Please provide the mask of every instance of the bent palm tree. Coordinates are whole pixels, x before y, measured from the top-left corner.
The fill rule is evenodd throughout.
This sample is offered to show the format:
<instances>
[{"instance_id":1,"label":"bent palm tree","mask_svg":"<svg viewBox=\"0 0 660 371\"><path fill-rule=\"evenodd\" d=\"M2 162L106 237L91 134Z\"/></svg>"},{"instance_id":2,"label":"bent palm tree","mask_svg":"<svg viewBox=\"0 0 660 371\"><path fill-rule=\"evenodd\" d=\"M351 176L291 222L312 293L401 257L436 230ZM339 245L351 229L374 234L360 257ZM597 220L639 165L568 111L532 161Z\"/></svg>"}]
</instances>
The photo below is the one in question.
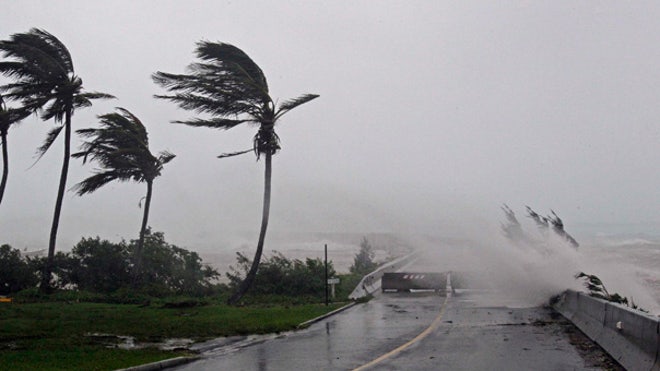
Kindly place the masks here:
<instances>
[{"instance_id":1,"label":"bent palm tree","mask_svg":"<svg viewBox=\"0 0 660 371\"><path fill-rule=\"evenodd\" d=\"M79 196L93 192L112 181L126 181L147 182L147 191L139 239L134 258L134 277L138 278L140 270L142 250L147 227L154 179L161 175L163 165L174 159L175 155L165 151L161 152L158 156L154 156L149 149L148 134L145 127L138 118L124 108L117 108L118 113L112 113L99 116L101 128L95 129L83 129L75 131L81 136L92 139L83 143L81 147L82 151L71 155L75 158L82 158L84 164L88 159L97 161L102 167L91 176L74 186Z\"/></svg>"},{"instance_id":2,"label":"bent palm tree","mask_svg":"<svg viewBox=\"0 0 660 371\"><path fill-rule=\"evenodd\" d=\"M174 95L159 95L155 97L169 100L177 104L182 108L210 115L208 119L200 118L174 122L196 127L207 127L219 129L229 129L244 123L258 125L259 129L253 140L253 149L219 156L226 157L254 151L258 160L262 154L265 159L265 171L264 194L261 227L255 256L250 269L238 289L229 299L230 304L236 304L252 285L260 263L269 217L271 190L272 157L280 148L279 138L274 130L275 123L285 114L291 110L318 97L314 94L305 94L277 105L270 96L265 76L260 68L251 58L238 48L229 44L208 42L204 41L197 44L196 53L201 62L188 65L189 73L184 75L157 72L151 78Z\"/></svg>"},{"instance_id":3,"label":"bent palm tree","mask_svg":"<svg viewBox=\"0 0 660 371\"><path fill-rule=\"evenodd\" d=\"M68 172L71 138L71 118L76 108L90 107L92 99L113 98L110 94L91 92L83 92L82 79L75 74L71 55L63 43L50 33L39 29L32 29L28 32L11 35L10 40L0 41L0 51L11 60L0 62L0 73L13 79L14 82L0 87L0 92L6 92L5 97L10 100L20 101L24 109L30 112L40 112L42 120L47 121L53 119L58 126L49 132L46 139L37 152L40 158L50 147L64 128L64 154L56 202L50 234L47 261L42 273L41 289L47 292L50 288L50 282L60 216Z\"/></svg>"},{"instance_id":4,"label":"bent palm tree","mask_svg":"<svg viewBox=\"0 0 660 371\"><path fill-rule=\"evenodd\" d=\"M0 204L2 201L8 177L9 166L7 140L8 131L12 125L16 124L29 115L29 111L20 109L7 107L0 94L0 131L3 165L2 178L0 182Z\"/></svg>"}]
</instances>

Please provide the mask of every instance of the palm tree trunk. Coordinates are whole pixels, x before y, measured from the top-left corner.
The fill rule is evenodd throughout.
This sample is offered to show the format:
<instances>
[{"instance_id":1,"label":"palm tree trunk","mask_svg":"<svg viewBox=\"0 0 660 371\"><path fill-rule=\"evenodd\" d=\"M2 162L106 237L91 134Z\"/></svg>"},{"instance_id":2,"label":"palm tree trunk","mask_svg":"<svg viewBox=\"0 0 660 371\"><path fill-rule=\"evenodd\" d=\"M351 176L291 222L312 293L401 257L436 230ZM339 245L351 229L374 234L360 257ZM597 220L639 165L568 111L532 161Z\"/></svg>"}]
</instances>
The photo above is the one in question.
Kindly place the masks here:
<instances>
[{"instance_id":1,"label":"palm tree trunk","mask_svg":"<svg viewBox=\"0 0 660 371\"><path fill-rule=\"evenodd\" d=\"M47 292L51 291L50 282L53 268L56 243L62 204L65 191L70 157L71 133L71 118L72 108L67 108L65 115L65 120L64 157L60 177L58 192L50 235L47 260L42 273L42 279L40 288L42 292Z\"/></svg>"},{"instance_id":2,"label":"palm tree trunk","mask_svg":"<svg viewBox=\"0 0 660 371\"><path fill-rule=\"evenodd\" d=\"M261 228L257 247L251 267L246 277L241 283L238 289L228 300L228 304L233 305L237 303L242 298L252 285L256 276L263 250L264 244L269 218L271 191L272 159L272 154L268 150L265 155L265 170L264 193Z\"/></svg>"},{"instance_id":3,"label":"palm tree trunk","mask_svg":"<svg viewBox=\"0 0 660 371\"><path fill-rule=\"evenodd\" d=\"M2 146L3 170L2 175L2 179L0 182L0 204L1 204L5 189L7 181L8 175L8 166L9 168L8 159L7 138L7 134L8 133L4 132L1 134Z\"/></svg>"},{"instance_id":4,"label":"palm tree trunk","mask_svg":"<svg viewBox=\"0 0 660 371\"><path fill-rule=\"evenodd\" d=\"M136 287L140 276L142 253L148 221L150 206L152 195L153 181L147 181L147 194L146 196L142 222L138 243L136 249L134 253L134 260L135 262L133 274L133 286Z\"/></svg>"}]
</instances>

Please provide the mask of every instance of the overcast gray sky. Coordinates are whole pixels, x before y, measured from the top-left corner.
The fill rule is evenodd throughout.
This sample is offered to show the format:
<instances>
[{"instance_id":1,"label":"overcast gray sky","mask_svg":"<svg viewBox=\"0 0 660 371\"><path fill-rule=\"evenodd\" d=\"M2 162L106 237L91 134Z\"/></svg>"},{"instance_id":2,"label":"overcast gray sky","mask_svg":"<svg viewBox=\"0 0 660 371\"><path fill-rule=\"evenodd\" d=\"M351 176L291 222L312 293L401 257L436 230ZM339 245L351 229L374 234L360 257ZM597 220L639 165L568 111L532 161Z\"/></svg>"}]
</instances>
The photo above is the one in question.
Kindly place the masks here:
<instances>
[{"instance_id":1,"label":"overcast gray sky","mask_svg":"<svg viewBox=\"0 0 660 371\"><path fill-rule=\"evenodd\" d=\"M273 196L270 231L405 232L452 233L473 222L499 222L501 203L507 203L522 216L526 204L546 214L552 207L570 228L591 223L654 227L659 225L660 93L660 3L609 1L193 1L1 1L0 39L36 27L50 31L67 46L87 90L108 92L118 98L75 113L74 128L96 126L96 116L121 105L136 114L148 126L152 151L169 150L178 156L155 182L150 225L176 243L191 248L222 247L241 236L256 241L262 203L263 165L252 156L219 160L217 154L250 147L254 126L224 132L178 126L167 122L192 116L170 103L153 99L152 95L164 92L149 79L154 71L181 73L192 60L195 41L204 40L228 42L246 51L266 73L272 95L283 99L314 92L322 97L287 114L278 127L283 149L274 159ZM0 211L0 242L33 249L46 246L63 152L60 141L33 167L34 153L53 124L30 118L9 133L10 179ZM113 239L137 237L141 215L138 204L147 187L142 184L114 184L82 198L67 192L62 215L59 249L67 249L83 235ZM88 176L95 166L72 161L68 188Z\"/></svg>"}]
</instances>

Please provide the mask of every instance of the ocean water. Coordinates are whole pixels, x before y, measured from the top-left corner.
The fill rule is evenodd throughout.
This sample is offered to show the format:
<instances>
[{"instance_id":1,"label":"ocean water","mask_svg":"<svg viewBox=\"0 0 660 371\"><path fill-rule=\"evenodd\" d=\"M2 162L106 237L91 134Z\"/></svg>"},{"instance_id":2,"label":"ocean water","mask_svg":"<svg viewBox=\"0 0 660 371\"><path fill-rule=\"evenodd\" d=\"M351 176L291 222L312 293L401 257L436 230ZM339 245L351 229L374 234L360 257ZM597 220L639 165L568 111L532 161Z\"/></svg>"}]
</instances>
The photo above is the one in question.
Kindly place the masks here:
<instances>
[{"instance_id":1,"label":"ocean water","mask_svg":"<svg viewBox=\"0 0 660 371\"><path fill-rule=\"evenodd\" d=\"M643 308L645 304L654 314L660 314L660 238L654 238L646 236L627 236L615 237L610 236L606 237L598 237L581 245L585 255L589 255L595 266L607 267L611 269L607 276L613 278L611 283L604 281L606 288L609 284L617 292L625 296L631 296L635 300L634 294L625 294L630 289L626 286L627 280L620 284L616 281L618 277L624 276L640 284L641 288L647 290L649 297L656 303L639 303ZM644 291L638 294L644 295Z\"/></svg>"}]
</instances>

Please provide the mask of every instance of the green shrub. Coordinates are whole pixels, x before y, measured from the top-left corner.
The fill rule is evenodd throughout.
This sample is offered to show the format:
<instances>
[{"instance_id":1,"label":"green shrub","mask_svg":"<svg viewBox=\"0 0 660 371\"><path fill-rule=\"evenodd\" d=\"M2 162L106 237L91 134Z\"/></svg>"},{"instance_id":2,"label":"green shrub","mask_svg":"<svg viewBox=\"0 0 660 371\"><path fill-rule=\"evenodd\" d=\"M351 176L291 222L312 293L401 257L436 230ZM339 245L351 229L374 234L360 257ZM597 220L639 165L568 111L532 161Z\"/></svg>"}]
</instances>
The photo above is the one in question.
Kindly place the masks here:
<instances>
[{"instance_id":1,"label":"green shrub","mask_svg":"<svg viewBox=\"0 0 660 371\"><path fill-rule=\"evenodd\" d=\"M308 258L304 261L297 259L290 260L280 253L276 252L272 257L263 259L260 264L258 272L250 292L251 295L270 295L274 296L316 298L314 301L324 300L325 294L325 263L319 259ZM230 282L229 289L236 289L249 270L252 262L241 253L237 253L237 268L232 267L226 275ZM332 278L336 273L333 266L329 261L328 268L328 276Z\"/></svg>"},{"instance_id":2,"label":"green shrub","mask_svg":"<svg viewBox=\"0 0 660 371\"><path fill-rule=\"evenodd\" d=\"M353 265L349 268L350 272L354 274L365 275L375 270L379 265L373 260L375 256L375 252L373 247L367 239L364 236L360 244L360 248L359 252L355 256Z\"/></svg>"},{"instance_id":3,"label":"green shrub","mask_svg":"<svg viewBox=\"0 0 660 371\"><path fill-rule=\"evenodd\" d=\"M149 297L165 297L177 295L203 296L217 293L219 288L215 281L220 274L215 270L203 264L198 254L167 243L162 232L153 232L147 230L141 258L142 264L139 272L134 271L134 254L137 244L137 240L115 243L99 238L83 238L75 245L70 253L58 252L55 257L52 286L58 290L56 295L68 295L80 297L81 293L91 293L98 294L91 298L84 298L85 302L107 300L111 302L130 303L142 303ZM24 262L15 258L17 252L8 255L7 264L15 268L23 264L34 279L23 285L14 285L18 290L36 286L38 279L37 272L41 271L46 261L45 256ZM0 276L3 272L12 277L17 277L16 269L12 270L0 270ZM38 296L31 296L29 292L24 294L25 300L39 300ZM0 264L2 264L2 254L8 247L0 251Z\"/></svg>"},{"instance_id":4,"label":"green shrub","mask_svg":"<svg viewBox=\"0 0 660 371\"><path fill-rule=\"evenodd\" d=\"M38 277L30 261L22 257L19 249L14 249L9 245L5 244L0 246L0 295L9 295L28 288L33 287L38 283Z\"/></svg>"}]
</instances>

